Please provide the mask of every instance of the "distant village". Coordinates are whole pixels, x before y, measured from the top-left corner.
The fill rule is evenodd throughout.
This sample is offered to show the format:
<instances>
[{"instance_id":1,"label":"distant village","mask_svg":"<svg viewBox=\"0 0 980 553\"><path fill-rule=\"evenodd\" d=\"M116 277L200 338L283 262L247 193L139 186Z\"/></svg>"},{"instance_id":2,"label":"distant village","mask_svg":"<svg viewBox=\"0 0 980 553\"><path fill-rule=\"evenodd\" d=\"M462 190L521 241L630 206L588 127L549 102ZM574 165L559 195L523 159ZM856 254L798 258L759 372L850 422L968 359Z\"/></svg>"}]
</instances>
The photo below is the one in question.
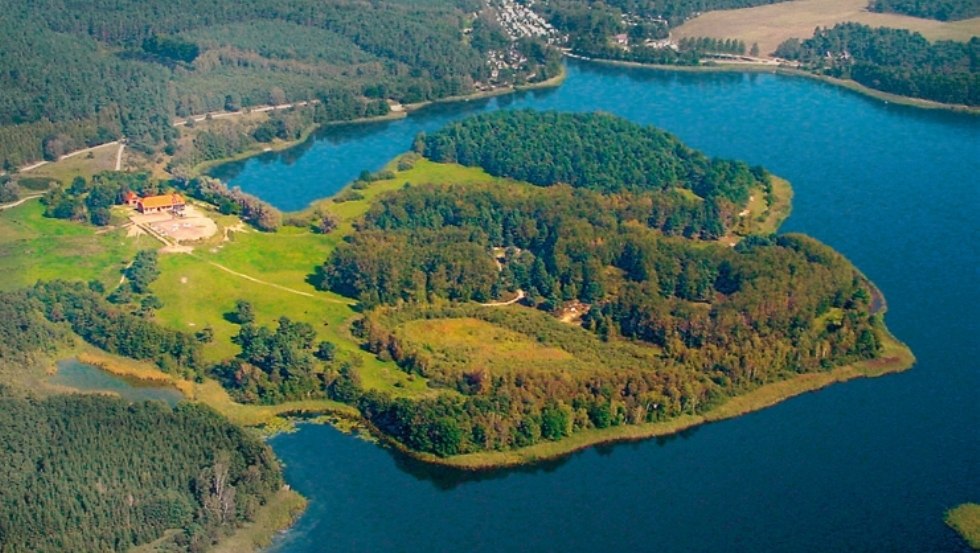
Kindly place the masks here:
<instances>
[{"instance_id":1,"label":"distant village","mask_svg":"<svg viewBox=\"0 0 980 553\"><path fill-rule=\"evenodd\" d=\"M552 45L567 51L568 35L564 34L554 27L539 14L533 10L534 0L530 0L520 3L514 0L488 0L486 5L511 42L511 47L505 50L490 50L488 60L491 70L491 83L507 80L500 77L516 72L529 61L516 47L516 43L523 38L539 38ZM621 33L612 38L613 45L626 49L637 46L678 50L678 44L672 41L669 36L662 38L633 38L627 33ZM641 26L660 27L666 30L668 23L665 19L658 17L642 17L624 14L623 23L627 28L632 29Z\"/></svg>"},{"instance_id":2,"label":"distant village","mask_svg":"<svg viewBox=\"0 0 980 553\"><path fill-rule=\"evenodd\" d=\"M511 42L511 46L505 50L491 50L488 54L491 72L490 79L491 83L500 81L502 76L516 72L529 61L516 47L516 43L523 38L541 38L549 44L558 46L567 42L567 36L564 36L540 15L532 10L533 0L521 5L514 0L489 0L487 6Z\"/></svg>"}]
</instances>

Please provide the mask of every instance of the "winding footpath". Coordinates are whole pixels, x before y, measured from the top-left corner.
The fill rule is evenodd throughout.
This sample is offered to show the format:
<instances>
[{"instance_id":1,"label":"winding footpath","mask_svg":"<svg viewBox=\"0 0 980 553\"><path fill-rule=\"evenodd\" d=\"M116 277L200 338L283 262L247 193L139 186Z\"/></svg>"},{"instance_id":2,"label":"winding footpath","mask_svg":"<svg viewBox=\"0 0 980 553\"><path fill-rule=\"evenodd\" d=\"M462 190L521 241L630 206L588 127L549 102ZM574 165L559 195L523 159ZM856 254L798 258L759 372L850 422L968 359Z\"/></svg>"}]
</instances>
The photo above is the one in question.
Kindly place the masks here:
<instances>
[{"instance_id":1,"label":"winding footpath","mask_svg":"<svg viewBox=\"0 0 980 553\"><path fill-rule=\"evenodd\" d=\"M511 300L483 303L479 305L486 307L498 307L512 305L517 303L524 299L526 296L525 290L519 289L517 291L517 296Z\"/></svg>"},{"instance_id":2,"label":"winding footpath","mask_svg":"<svg viewBox=\"0 0 980 553\"><path fill-rule=\"evenodd\" d=\"M34 195L27 196L16 201L11 203L5 204L0 205L0 211L13 208L18 206L30 200L42 197L44 194L32 194Z\"/></svg>"}]
</instances>

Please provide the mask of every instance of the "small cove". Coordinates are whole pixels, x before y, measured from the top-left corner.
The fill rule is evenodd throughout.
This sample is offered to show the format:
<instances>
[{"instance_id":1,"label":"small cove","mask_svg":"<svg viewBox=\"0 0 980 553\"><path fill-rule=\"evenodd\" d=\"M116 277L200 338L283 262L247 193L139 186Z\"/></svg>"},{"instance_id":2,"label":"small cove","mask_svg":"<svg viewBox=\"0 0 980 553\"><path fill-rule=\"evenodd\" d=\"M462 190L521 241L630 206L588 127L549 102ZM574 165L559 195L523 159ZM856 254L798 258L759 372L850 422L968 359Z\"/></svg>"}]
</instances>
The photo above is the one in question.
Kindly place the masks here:
<instances>
[{"instance_id":1,"label":"small cove","mask_svg":"<svg viewBox=\"0 0 980 553\"><path fill-rule=\"evenodd\" d=\"M57 372L46 381L53 385L91 393L108 393L130 401L138 401L153 400L162 401L173 407L183 399L183 395L175 388L161 384L125 378L111 374L95 366L81 362L76 359L65 359L57 363Z\"/></svg>"}]
</instances>

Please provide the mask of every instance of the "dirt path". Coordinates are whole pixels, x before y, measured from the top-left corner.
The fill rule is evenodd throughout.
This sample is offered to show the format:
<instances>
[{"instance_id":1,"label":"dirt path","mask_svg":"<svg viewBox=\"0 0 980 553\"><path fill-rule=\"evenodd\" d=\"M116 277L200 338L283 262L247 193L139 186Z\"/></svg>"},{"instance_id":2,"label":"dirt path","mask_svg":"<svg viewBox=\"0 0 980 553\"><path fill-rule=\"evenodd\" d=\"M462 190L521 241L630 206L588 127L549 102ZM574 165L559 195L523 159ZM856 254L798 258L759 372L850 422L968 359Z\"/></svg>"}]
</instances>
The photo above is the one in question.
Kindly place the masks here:
<instances>
[{"instance_id":1,"label":"dirt path","mask_svg":"<svg viewBox=\"0 0 980 553\"><path fill-rule=\"evenodd\" d=\"M333 303L345 305L351 305L348 302L332 298L320 296L311 293L298 290L274 283L262 280L247 274L236 271L228 267L213 261L207 260L195 254L188 254L195 258L230 274L261 285L272 287L285 292L302 296L321 300L329 303Z\"/></svg>"},{"instance_id":2,"label":"dirt path","mask_svg":"<svg viewBox=\"0 0 980 553\"><path fill-rule=\"evenodd\" d=\"M274 105L261 106L235 112L213 112L202 115L189 117L196 122L204 121L210 115L212 119L235 117L253 113L260 113L310 105L318 102L316 100ZM116 156L115 171L121 170L123 153L125 146L121 139L70 152L60 157L58 161L66 159L101 148L116 144L120 146ZM18 173L25 173L50 163L49 161L39 161L22 167L17 170ZM173 126L177 127L186 126L187 119L173 122Z\"/></svg>"},{"instance_id":3,"label":"dirt path","mask_svg":"<svg viewBox=\"0 0 980 553\"><path fill-rule=\"evenodd\" d=\"M518 303L526 297L526 294L523 290L519 289L516 297L510 300L501 302L494 302L482 303L479 305L486 307L497 307L511 305Z\"/></svg>"},{"instance_id":4,"label":"dirt path","mask_svg":"<svg viewBox=\"0 0 980 553\"><path fill-rule=\"evenodd\" d=\"M115 171L120 171L122 163L122 158L125 147L125 143L120 142L119 147L116 158L115 167Z\"/></svg>"},{"instance_id":5,"label":"dirt path","mask_svg":"<svg viewBox=\"0 0 980 553\"><path fill-rule=\"evenodd\" d=\"M0 211L13 208L18 206L30 200L42 197L44 194L33 194L11 203L5 204L0 205Z\"/></svg>"},{"instance_id":6,"label":"dirt path","mask_svg":"<svg viewBox=\"0 0 980 553\"><path fill-rule=\"evenodd\" d=\"M275 105L271 105L249 108L247 111L243 110L232 112L220 111L222 112L210 112L204 115L192 116L185 119L173 122L173 126L178 127L185 126L188 120L199 122L205 121L209 115L213 119L217 119L235 117L245 115L252 113L260 113L310 105L312 103L318 103L314 100L312 101L305 101Z\"/></svg>"}]
</instances>

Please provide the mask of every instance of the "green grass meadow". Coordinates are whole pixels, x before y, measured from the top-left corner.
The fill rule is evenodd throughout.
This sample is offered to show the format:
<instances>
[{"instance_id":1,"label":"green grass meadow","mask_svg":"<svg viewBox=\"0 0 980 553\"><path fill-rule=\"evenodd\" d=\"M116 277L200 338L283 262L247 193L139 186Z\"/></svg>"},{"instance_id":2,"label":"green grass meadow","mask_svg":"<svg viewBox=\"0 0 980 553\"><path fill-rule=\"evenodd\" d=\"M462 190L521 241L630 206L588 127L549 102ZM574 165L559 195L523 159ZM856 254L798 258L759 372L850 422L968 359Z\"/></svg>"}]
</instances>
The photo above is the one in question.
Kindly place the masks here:
<instances>
[{"instance_id":1,"label":"green grass meadow","mask_svg":"<svg viewBox=\"0 0 980 553\"><path fill-rule=\"evenodd\" d=\"M127 238L125 229L105 230L86 224L43 217L44 206L37 200L31 200L15 208L0 211L0 284L0 290L10 290L32 285L38 280L66 279L71 280L99 280L108 287L118 283L122 270L140 249L158 247L159 243L146 236Z\"/></svg>"}]
</instances>

